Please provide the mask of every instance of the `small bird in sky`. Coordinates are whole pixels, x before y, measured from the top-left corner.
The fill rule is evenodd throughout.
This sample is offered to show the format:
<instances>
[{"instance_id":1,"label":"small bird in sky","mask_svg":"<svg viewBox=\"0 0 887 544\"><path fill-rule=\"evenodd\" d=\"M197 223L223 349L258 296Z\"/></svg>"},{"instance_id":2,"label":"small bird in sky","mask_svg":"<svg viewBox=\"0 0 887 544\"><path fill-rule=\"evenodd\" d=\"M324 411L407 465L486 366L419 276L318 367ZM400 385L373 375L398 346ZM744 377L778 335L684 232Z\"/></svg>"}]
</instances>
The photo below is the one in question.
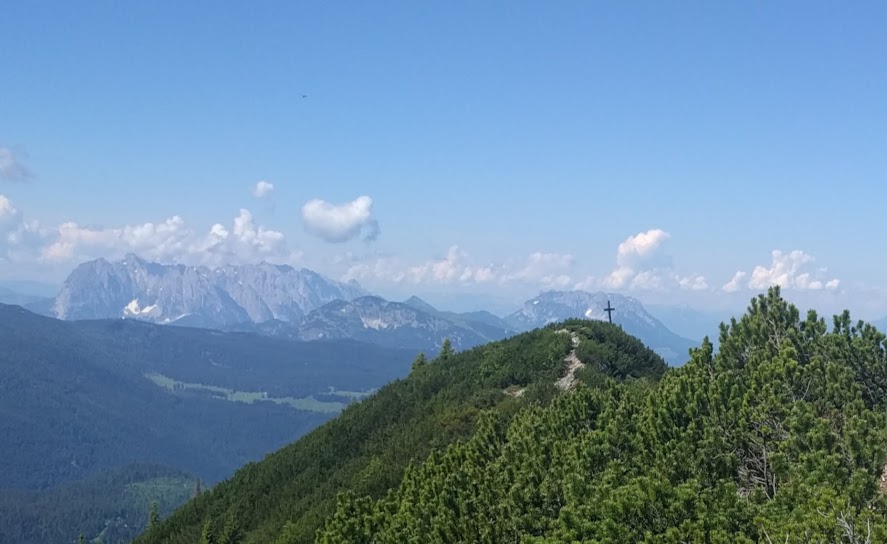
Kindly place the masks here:
<instances>
[{"instance_id":1,"label":"small bird in sky","mask_svg":"<svg viewBox=\"0 0 887 544\"><path fill-rule=\"evenodd\" d=\"M302 94L301 97L303 99L307 98L309 96L306 94Z\"/></svg>"}]
</instances>

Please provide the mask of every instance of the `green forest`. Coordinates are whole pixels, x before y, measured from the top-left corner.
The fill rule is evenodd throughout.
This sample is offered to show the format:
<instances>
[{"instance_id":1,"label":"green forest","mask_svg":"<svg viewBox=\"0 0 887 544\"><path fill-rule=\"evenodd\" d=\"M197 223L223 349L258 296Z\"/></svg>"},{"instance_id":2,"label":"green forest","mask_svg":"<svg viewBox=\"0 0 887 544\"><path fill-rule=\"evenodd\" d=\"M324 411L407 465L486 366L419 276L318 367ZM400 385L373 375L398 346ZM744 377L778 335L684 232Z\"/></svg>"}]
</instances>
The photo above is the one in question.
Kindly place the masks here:
<instances>
[{"instance_id":1,"label":"green forest","mask_svg":"<svg viewBox=\"0 0 887 544\"><path fill-rule=\"evenodd\" d=\"M68 483L45 491L10 491L0 494L0 542L20 544L45 544L59 542L74 542L80 532L86 541L107 544L121 544L131 542L148 524L150 512L155 509L158 517L166 515L197 494L203 484L178 470L151 464L134 464L101 472L79 481Z\"/></svg>"},{"instance_id":2,"label":"green forest","mask_svg":"<svg viewBox=\"0 0 887 544\"><path fill-rule=\"evenodd\" d=\"M556 543L866 543L887 541L887 513L882 476L887 452L887 348L884 335L870 325L852 321L847 311L828 322L811 311L805 317L774 288L752 301L745 315L721 326L717 354L707 339L683 368L667 370L660 358L613 325L573 320L457 354L445 349L435 360L417 359L409 377L386 386L378 394L345 410L341 416L193 500L137 540L141 543L428 543L483 542ZM584 364L564 393L554 384L569 370L572 353Z\"/></svg>"}]
</instances>

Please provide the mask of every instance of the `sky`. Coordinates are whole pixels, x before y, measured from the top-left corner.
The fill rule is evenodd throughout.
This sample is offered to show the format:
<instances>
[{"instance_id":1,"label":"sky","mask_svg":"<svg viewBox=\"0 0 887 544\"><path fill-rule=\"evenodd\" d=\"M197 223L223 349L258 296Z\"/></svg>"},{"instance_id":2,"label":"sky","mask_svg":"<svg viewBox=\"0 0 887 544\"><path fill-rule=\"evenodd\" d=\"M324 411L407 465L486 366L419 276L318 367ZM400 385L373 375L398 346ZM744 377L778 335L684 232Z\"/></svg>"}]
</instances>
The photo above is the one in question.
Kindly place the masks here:
<instances>
[{"instance_id":1,"label":"sky","mask_svg":"<svg viewBox=\"0 0 887 544\"><path fill-rule=\"evenodd\" d=\"M643 301L712 309L740 306L774 283L800 303L870 319L887 315L887 253L882 250L887 183L887 8L884 2L494 2L60 2L3 2L0 45L0 281L25 280L59 284L79 261L134 253L159 262L213 265L267 261L309 268L337 279L352 279L390 299L419 293L441 305L512 305L549 288L603 290L633 295Z\"/></svg>"}]
</instances>

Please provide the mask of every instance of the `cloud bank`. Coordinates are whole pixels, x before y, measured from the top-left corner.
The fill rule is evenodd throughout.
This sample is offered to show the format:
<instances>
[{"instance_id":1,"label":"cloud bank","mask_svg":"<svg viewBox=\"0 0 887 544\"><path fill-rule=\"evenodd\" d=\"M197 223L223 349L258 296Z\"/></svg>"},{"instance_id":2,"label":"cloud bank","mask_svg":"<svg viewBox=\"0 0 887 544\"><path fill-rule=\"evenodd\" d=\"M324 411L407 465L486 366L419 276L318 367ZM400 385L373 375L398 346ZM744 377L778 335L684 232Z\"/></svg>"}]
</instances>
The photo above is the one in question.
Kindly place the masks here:
<instances>
[{"instance_id":1,"label":"cloud bank","mask_svg":"<svg viewBox=\"0 0 887 544\"><path fill-rule=\"evenodd\" d=\"M214 224L207 230L193 228L178 214L161 221L109 227L85 225L72 221L48 227L28 218L5 196L0 194L0 263L30 266L35 270L54 265L65 267L99 257L118 258L128 253L135 253L154 261L217 266L226 263L254 263L262 260L301 265L302 252L292 249L284 233L258 224L249 210L242 208L230 222ZM534 251L523 258L496 263L475 261L461 246L453 245L436 257L420 262L410 262L391 255L356 257L350 253L333 264L345 267L341 279L407 285L475 287L482 290L505 289L568 289L636 291L713 291L705 276L696 273L684 274L676 270L666 249L670 234L662 229L651 229L627 237L616 249L614 265L609 272L598 276L577 276L574 254L551 251ZM837 290L841 282L816 266L813 256L800 250L787 252L773 250L770 264L755 266L751 271L739 270L719 289L726 294L745 290L761 291L773 285L812 292ZM371 238L379 232L372 214L372 199L360 197L340 206L316 199L305 204L302 210L305 229L332 244L359 237Z\"/></svg>"},{"instance_id":2,"label":"cloud bank","mask_svg":"<svg viewBox=\"0 0 887 544\"><path fill-rule=\"evenodd\" d=\"M469 255L457 246L451 246L443 257L412 265L393 257L369 257L350 264L343 276L344 280L376 281L406 284L447 285L452 284L471 285L522 286L543 289L571 289L594 290L606 289L627 290L668 290L709 291L710 287L705 277L699 274L682 275L674 270L671 257L663 250L663 244L671 235L660 229L652 229L629 237L617 247L615 265L611 272L601 277L587 276L583 279L575 279L575 256L568 253L539 251L531 253L522 261L494 264L472 264Z\"/></svg>"},{"instance_id":3,"label":"cloud bank","mask_svg":"<svg viewBox=\"0 0 887 544\"><path fill-rule=\"evenodd\" d=\"M33 221L26 221L8 198L0 194L0 259L18 263L73 264L99 257L118 258L127 253L135 253L148 259L164 262L213 265L229 263L252 263L264 260L294 264L300 259L301 253L290 249L283 233L257 224L249 210L241 209L228 226L216 223L206 232L202 233L190 227L181 216L173 216L163 221L111 227L90 226L72 222L66 222L56 227L44 227Z\"/></svg>"}]
</instances>

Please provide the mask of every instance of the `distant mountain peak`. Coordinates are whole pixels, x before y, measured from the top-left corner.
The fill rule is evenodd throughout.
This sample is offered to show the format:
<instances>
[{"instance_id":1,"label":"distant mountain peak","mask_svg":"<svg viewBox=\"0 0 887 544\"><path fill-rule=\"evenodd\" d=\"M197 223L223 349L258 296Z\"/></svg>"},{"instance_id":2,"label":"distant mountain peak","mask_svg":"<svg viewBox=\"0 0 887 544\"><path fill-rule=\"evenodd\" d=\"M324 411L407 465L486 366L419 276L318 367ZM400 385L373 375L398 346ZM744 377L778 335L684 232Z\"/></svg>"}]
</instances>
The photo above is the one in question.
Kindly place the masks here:
<instances>
[{"instance_id":1,"label":"distant mountain peak","mask_svg":"<svg viewBox=\"0 0 887 544\"><path fill-rule=\"evenodd\" d=\"M128 317L159 323L171 323L187 316L187 324L213 328L224 328L248 322L259 323L272 320L294 322L310 311L336 299L350 300L368 294L356 283L341 283L306 269L297 270L290 266L261 263L254 265L226 265L215 268L162 264L147 261L132 252L117 261L98 259L81 264L69 276L52 305L51 315L68 320Z\"/></svg>"},{"instance_id":2,"label":"distant mountain peak","mask_svg":"<svg viewBox=\"0 0 887 544\"><path fill-rule=\"evenodd\" d=\"M138 255L134 253L130 252L130 253L125 254L122 260L124 263L128 262L143 263L147 263L147 261Z\"/></svg>"},{"instance_id":3,"label":"distant mountain peak","mask_svg":"<svg viewBox=\"0 0 887 544\"><path fill-rule=\"evenodd\" d=\"M405 300L403 304L410 306L417 309L431 313L437 313L438 311L435 307L422 299L414 295Z\"/></svg>"},{"instance_id":4,"label":"distant mountain peak","mask_svg":"<svg viewBox=\"0 0 887 544\"><path fill-rule=\"evenodd\" d=\"M466 349L493 340L499 340L513 333L504 322L492 324L471 319L465 315L438 311L433 308L429 311L420 306L423 301L414 296L404 302L388 301L372 294L346 301L334 301L311 312L300 320L296 334L300 340L311 340L349 338L387 346L407 347L419 350L437 351L445 339L449 339L456 349ZM411 300L419 305L409 304Z\"/></svg>"},{"instance_id":5,"label":"distant mountain peak","mask_svg":"<svg viewBox=\"0 0 887 544\"><path fill-rule=\"evenodd\" d=\"M504 319L508 324L520 330L529 330L572 318L578 318L607 321L606 307L609 302L615 309L612 315L613 322L622 326L626 331L640 339L672 364L683 364L688 358L688 349L698 344L692 340L684 338L674 333L647 311L637 299L616 293L576 291L564 291L551 290L542 293L526 302L523 307Z\"/></svg>"}]
</instances>

